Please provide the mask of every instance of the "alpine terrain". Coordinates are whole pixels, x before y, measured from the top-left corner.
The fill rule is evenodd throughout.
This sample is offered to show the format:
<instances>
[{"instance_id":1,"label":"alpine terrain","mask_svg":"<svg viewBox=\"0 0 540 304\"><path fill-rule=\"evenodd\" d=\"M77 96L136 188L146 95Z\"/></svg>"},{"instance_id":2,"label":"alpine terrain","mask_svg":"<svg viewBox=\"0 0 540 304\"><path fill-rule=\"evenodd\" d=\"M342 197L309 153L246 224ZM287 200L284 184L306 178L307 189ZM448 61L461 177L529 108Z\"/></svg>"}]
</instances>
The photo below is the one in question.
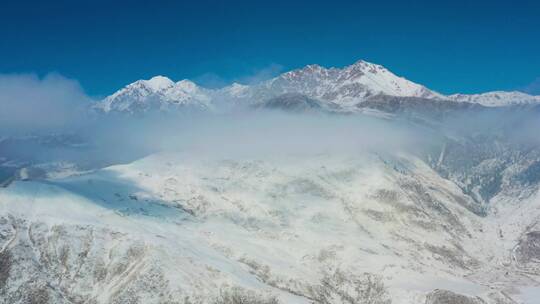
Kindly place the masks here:
<instances>
[{"instance_id":1,"label":"alpine terrain","mask_svg":"<svg viewBox=\"0 0 540 304\"><path fill-rule=\"evenodd\" d=\"M76 129L54 134L35 134L0 138L0 303L179 303L446 304L532 304L540 302L540 141L536 132L540 110L540 97L514 92L444 95L392 73L381 65L360 61L344 68L328 68L313 64L252 85L236 84L217 89L204 88L189 80L174 81L162 75L132 83L87 108L88 123Z\"/></svg>"}]
</instances>

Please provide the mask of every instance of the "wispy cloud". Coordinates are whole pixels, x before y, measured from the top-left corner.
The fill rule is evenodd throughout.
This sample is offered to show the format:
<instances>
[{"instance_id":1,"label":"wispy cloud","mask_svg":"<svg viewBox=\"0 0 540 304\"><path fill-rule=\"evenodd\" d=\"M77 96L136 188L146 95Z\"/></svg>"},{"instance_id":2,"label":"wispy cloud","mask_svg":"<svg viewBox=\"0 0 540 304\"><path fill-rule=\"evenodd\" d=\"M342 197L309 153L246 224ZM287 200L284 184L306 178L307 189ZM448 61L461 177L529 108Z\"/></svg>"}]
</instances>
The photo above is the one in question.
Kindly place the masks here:
<instances>
[{"instance_id":1,"label":"wispy cloud","mask_svg":"<svg viewBox=\"0 0 540 304\"><path fill-rule=\"evenodd\" d=\"M240 77L236 79L236 83L237 82L244 84L253 84L270 79L277 76L283 71L284 68L281 64L273 63L261 69L254 70L251 74Z\"/></svg>"},{"instance_id":2,"label":"wispy cloud","mask_svg":"<svg viewBox=\"0 0 540 304\"><path fill-rule=\"evenodd\" d=\"M533 95L540 95L540 77L537 78L529 84L523 87L519 88L520 91Z\"/></svg>"},{"instance_id":3,"label":"wispy cloud","mask_svg":"<svg viewBox=\"0 0 540 304\"><path fill-rule=\"evenodd\" d=\"M78 135L90 150L79 150L80 158L87 162L91 160L108 162L130 160L159 151L182 151L196 155L206 155L229 158L242 157L253 157L284 154L307 155L326 153L355 153L366 150L380 153L401 151L412 152L429 149L444 137L464 137L473 134L502 134L518 144L538 144L538 126L537 112L499 109L480 112L465 112L461 115L451 116L441 122L440 132L429 127L396 120L379 119L362 115L330 115L319 113L296 114L250 109L244 109L226 114L181 112L165 113L148 113L144 116L102 115L88 116L84 114L90 100L76 81L53 73L42 78L31 74L21 75L0 75L0 135L16 135L29 132L46 134L67 132ZM245 81L259 81L273 76L281 67L275 66L256 72ZM41 156L45 150L23 146L11 148L14 154L28 153ZM54 148L55 159L61 159L71 151Z\"/></svg>"},{"instance_id":4,"label":"wispy cloud","mask_svg":"<svg viewBox=\"0 0 540 304\"><path fill-rule=\"evenodd\" d=\"M52 73L41 78L34 74L0 74L0 133L33 131L54 128L61 128L78 120L78 113L82 115L84 109L91 99L85 94L77 81L66 78L58 74Z\"/></svg>"},{"instance_id":5,"label":"wispy cloud","mask_svg":"<svg viewBox=\"0 0 540 304\"><path fill-rule=\"evenodd\" d=\"M209 72L198 76L193 79L192 80L199 85L206 88L221 88L230 84L230 81L228 81L224 78L215 73L211 72Z\"/></svg>"},{"instance_id":6,"label":"wispy cloud","mask_svg":"<svg viewBox=\"0 0 540 304\"><path fill-rule=\"evenodd\" d=\"M281 64L273 63L259 69L255 69L250 72L231 79L227 79L213 72L205 73L196 77L192 79L195 83L207 88L221 88L231 84L234 82L251 85L273 78L277 76L283 72L284 68Z\"/></svg>"}]
</instances>

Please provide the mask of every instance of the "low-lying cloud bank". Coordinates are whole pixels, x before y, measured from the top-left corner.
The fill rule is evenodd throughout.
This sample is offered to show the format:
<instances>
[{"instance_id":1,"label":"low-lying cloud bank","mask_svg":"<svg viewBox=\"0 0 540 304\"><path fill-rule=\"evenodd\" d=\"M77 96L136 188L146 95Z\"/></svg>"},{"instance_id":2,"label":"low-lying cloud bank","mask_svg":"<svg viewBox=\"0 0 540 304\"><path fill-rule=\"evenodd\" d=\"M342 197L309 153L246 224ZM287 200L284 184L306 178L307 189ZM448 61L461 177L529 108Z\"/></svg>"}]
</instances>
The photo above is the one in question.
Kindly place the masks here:
<instances>
[{"instance_id":1,"label":"low-lying cloud bank","mask_svg":"<svg viewBox=\"0 0 540 304\"><path fill-rule=\"evenodd\" d=\"M537 112L526 110L501 110L471 113L466 112L440 122L439 129L405 120L386 120L363 115L335 115L319 113L294 114L277 111L247 110L224 114L194 113L149 113L143 117L135 116L89 114L92 99L85 94L77 81L53 74L40 78L34 74L21 75L0 75L0 137L18 137L26 135L38 135L32 138L39 143L30 144L26 141L0 142L0 157L18 157L37 162L66 160L78 162L105 164L125 162L159 151L185 151L200 155L232 158L237 157L251 157L279 155L279 153L309 155L325 153L357 153L372 151L384 153L407 152L415 153L440 142L441 138L446 136L501 135L507 140L516 140L516 144L523 143L540 144L536 131L540 125ZM66 137L43 140L43 135L70 134Z\"/></svg>"},{"instance_id":2,"label":"low-lying cloud bank","mask_svg":"<svg viewBox=\"0 0 540 304\"><path fill-rule=\"evenodd\" d=\"M85 111L91 100L83 91L78 82L64 77L58 74L49 74L41 78L34 74L0 74L0 135L21 134L31 132L58 130L69 128L79 123Z\"/></svg>"},{"instance_id":3,"label":"low-lying cloud bank","mask_svg":"<svg viewBox=\"0 0 540 304\"><path fill-rule=\"evenodd\" d=\"M103 145L112 147L116 142L136 150L146 151L167 150L190 151L209 156L232 157L236 156L249 157L260 155L275 155L280 153L303 154L312 154L346 152L359 152L365 150L401 150L412 149L429 138L429 131L401 123L390 123L373 118L358 116L333 116L321 114L293 114L269 111L247 112L223 114L191 114L149 115L142 118L121 117L100 119L98 124L91 129L91 134L86 134L88 138L93 137Z\"/></svg>"}]
</instances>

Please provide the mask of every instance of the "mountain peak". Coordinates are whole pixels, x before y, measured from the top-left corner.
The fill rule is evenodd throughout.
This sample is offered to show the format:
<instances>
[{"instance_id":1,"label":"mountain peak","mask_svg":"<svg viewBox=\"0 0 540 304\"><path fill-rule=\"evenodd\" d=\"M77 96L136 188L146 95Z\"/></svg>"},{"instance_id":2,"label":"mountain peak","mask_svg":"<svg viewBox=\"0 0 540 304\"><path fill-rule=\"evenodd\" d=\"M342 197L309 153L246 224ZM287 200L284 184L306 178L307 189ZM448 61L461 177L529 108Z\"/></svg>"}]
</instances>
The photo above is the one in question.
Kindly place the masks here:
<instances>
[{"instance_id":1,"label":"mountain peak","mask_svg":"<svg viewBox=\"0 0 540 304\"><path fill-rule=\"evenodd\" d=\"M317 64L310 64L306 66L305 65L304 70L317 71L324 70L325 68Z\"/></svg>"},{"instance_id":2,"label":"mountain peak","mask_svg":"<svg viewBox=\"0 0 540 304\"><path fill-rule=\"evenodd\" d=\"M126 86L103 100L93 107L104 112L114 111L130 113L141 112L152 110L166 110L170 108L175 108L188 106L198 108L210 108L209 101L210 97L206 94L205 90L201 90L196 84L189 80L182 80L175 83L167 77L163 76L156 76L146 80L139 80Z\"/></svg>"},{"instance_id":3,"label":"mountain peak","mask_svg":"<svg viewBox=\"0 0 540 304\"><path fill-rule=\"evenodd\" d=\"M224 101L237 105L247 105L262 102L286 94L299 94L326 104L347 109L353 108L375 96L415 97L427 99L443 100L450 102L463 102L480 104L486 106L502 106L540 103L540 96L532 96L519 92L490 92L482 94L465 95L459 94L444 96L421 85L395 74L383 66L363 60L359 60L351 65L339 68L333 67L327 68L317 64L311 64L299 69L289 71L269 80L257 84L247 85L235 83L220 89L210 89L199 86L195 83L186 79L176 82L164 76L156 76L146 80L139 80L116 92L99 103L96 107L106 112L112 110L128 112L138 112L156 108L162 110L187 106L194 106L206 109L212 109L217 104L223 105Z\"/></svg>"},{"instance_id":4,"label":"mountain peak","mask_svg":"<svg viewBox=\"0 0 540 304\"><path fill-rule=\"evenodd\" d=\"M164 76L158 75L159 76L155 76L148 80L143 81L147 84L147 85L155 91L157 91L165 89L170 87L174 85L174 82L170 79L169 78Z\"/></svg>"},{"instance_id":5,"label":"mountain peak","mask_svg":"<svg viewBox=\"0 0 540 304\"><path fill-rule=\"evenodd\" d=\"M299 77L303 77L311 75L323 74L323 72L327 71L327 69L319 65L315 64L310 64L301 68L290 71L287 72L277 77L282 77L288 79L293 79Z\"/></svg>"},{"instance_id":6,"label":"mountain peak","mask_svg":"<svg viewBox=\"0 0 540 304\"><path fill-rule=\"evenodd\" d=\"M361 71L365 73L367 72L372 73L376 73L380 71L388 71L386 68L380 65L368 62L363 60L359 60L353 64L344 68L346 70L352 70Z\"/></svg>"},{"instance_id":7,"label":"mountain peak","mask_svg":"<svg viewBox=\"0 0 540 304\"><path fill-rule=\"evenodd\" d=\"M362 60L360 60L351 65L341 68L327 68L314 64L283 74L265 83L265 87L279 93L300 93L312 98L343 105L350 105L359 103L371 96L379 94L406 97L419 97L439 99L443 99L443 96L420 85L394 74L382 66Z\"/></svg>"}]
</instances>

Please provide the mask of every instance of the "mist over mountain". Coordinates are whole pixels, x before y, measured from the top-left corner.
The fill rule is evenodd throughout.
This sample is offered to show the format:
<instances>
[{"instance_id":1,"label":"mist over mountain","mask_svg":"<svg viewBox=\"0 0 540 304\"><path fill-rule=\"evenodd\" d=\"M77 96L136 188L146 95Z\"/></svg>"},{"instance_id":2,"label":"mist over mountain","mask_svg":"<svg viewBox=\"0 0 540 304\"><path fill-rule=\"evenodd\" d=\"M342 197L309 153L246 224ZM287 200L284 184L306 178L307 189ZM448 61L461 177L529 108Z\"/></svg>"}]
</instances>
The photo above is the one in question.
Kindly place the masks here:
<instances>
[{"instance_id":1,"label":"mist over mountain","mask_svg":"<svg viewBox=\"0 0 540 304\"><path fill-rule=\"evenodd\" d=\"M401 77L376 64L360 61L342 68L326 68L313 64L260 82L209 89L188 80L174 81L162 75L135 82L98 101L88 97L76 81L59 76L5 75L0 78L0 262L0 303L374 303L477 304L536 303L540 293L539 197L540 179L540 97L516 92L444 95Z\"/></svg>"}]
</instances>

